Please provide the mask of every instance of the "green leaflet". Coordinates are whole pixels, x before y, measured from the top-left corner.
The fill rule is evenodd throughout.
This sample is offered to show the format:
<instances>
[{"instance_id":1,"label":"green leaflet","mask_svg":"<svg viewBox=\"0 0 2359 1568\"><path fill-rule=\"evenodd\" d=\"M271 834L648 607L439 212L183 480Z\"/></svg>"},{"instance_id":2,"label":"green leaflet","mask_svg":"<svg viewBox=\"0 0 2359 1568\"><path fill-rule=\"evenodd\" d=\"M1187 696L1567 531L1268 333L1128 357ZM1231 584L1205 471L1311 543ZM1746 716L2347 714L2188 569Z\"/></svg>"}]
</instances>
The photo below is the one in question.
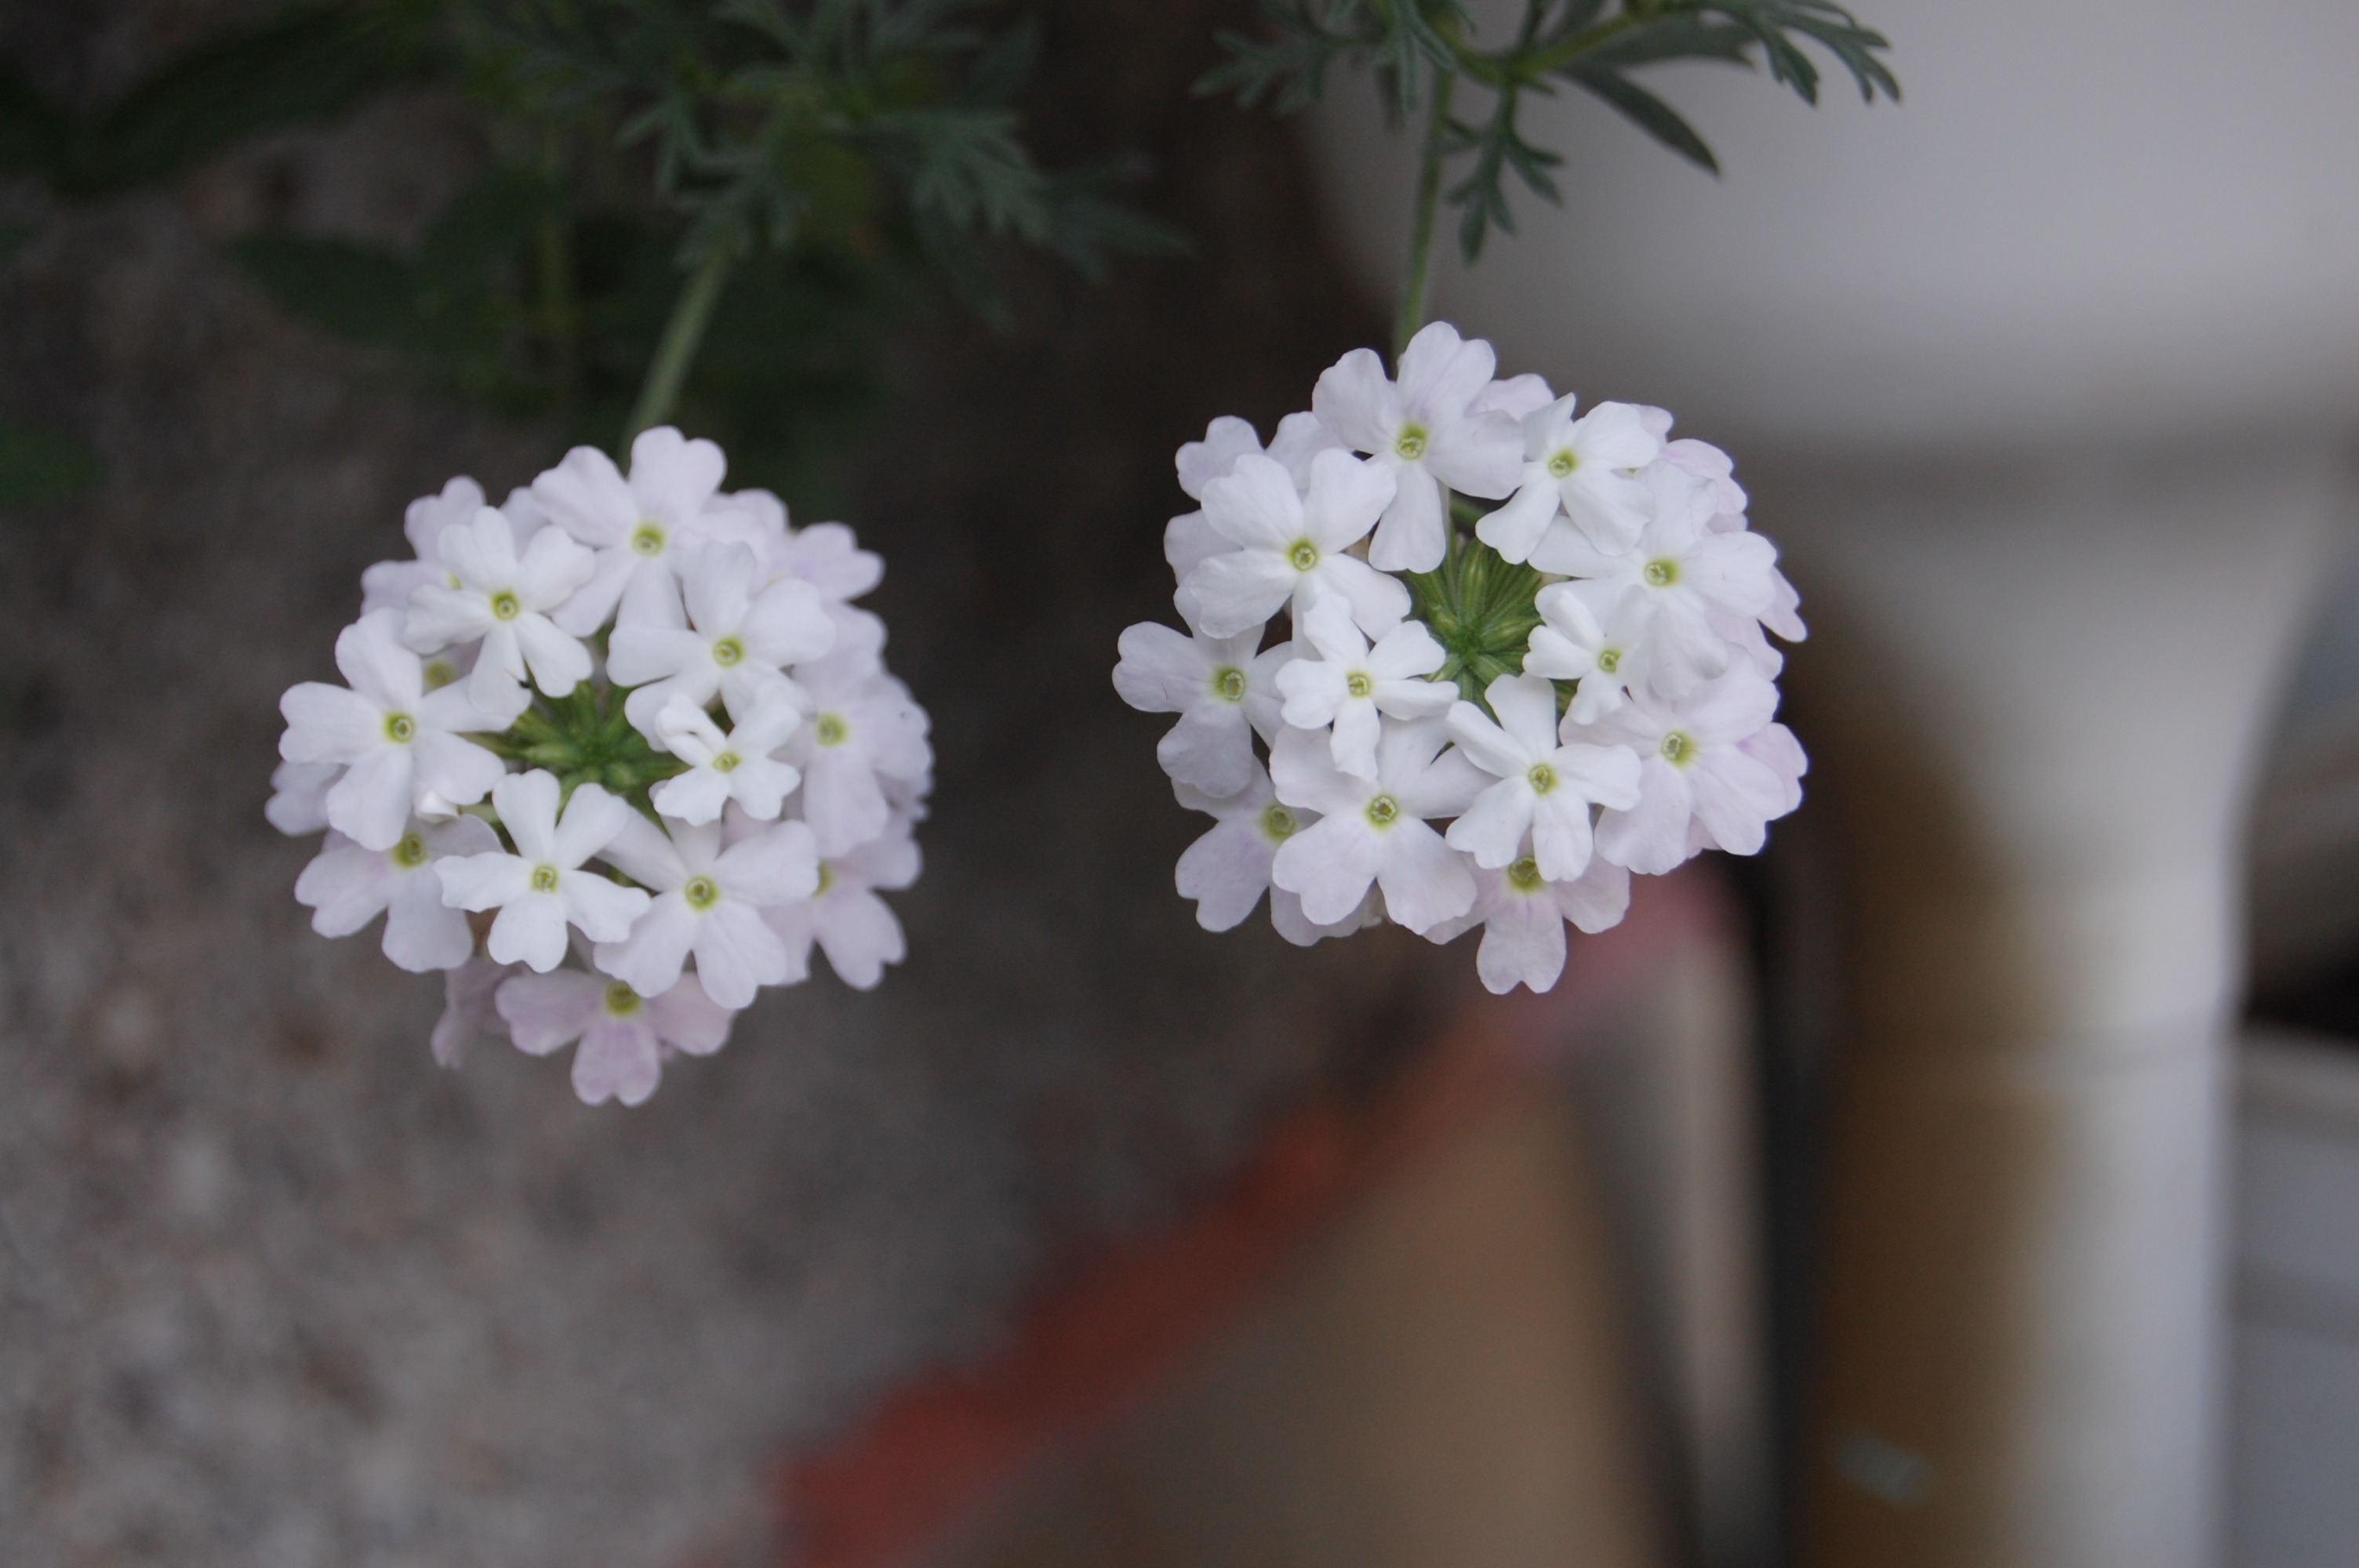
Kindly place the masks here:
<instances>
[{"instance_id":1,"label":"green leaflet","mask_svg":"<svg viewBox=\"0 0 2359 1568\"><path fill-rule=\"evenodd\" d=\"M1471 171L1449 189L1448 201L1460 209L1459 243L1465 261L1475 261L1493 228L1515 232L1507 177L1552 204L1560 200L1549 170L1562 159L1524 138L1517 119L1526 98L1566 81L1596 96L1647 135L1707 172L1719 172L1711 148L1674 109L1627 74L1633 70L1682 59L1766 66L1772 80L1815 104L1821 75L1805 43L1834 57L1867 100L1899 97L1899 86L1881 57L1890 43L1832 0L1527 0L1516 35L1498 43L1478 37L1459 0L1262 0L1272 37L1223 32L1218 40L1230 58L1197 82L1199 93L1233 94L1247 107L1266 100L1278 114L1296 113L1321 95L1328 71L1338 63L1374 70L1384 86L1389 113L1403 118L1418 107L1421 79L1449 77L1488 94L1492 113L1478 121L1451 117L1439 139L1445 158L1472 158Z\"/></svg>"}]
</instances>

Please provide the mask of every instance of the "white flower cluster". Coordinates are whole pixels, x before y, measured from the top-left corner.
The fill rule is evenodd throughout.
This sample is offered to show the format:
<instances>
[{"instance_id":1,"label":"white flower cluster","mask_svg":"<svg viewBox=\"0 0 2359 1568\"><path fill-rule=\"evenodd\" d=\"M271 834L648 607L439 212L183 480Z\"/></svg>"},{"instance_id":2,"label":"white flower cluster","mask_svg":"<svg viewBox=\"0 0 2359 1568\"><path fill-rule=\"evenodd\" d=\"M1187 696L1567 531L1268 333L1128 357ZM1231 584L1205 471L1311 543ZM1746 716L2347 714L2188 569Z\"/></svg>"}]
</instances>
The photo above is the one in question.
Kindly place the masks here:
<instances>
[{"instance_id":1,"label":"white flower cluster","mask_svg":"<svg viewBox=\"0 0 2359 1568\"><path fill-rule=\"evenodd\" d=\"M571 1082L584 1102L643 1103L671 1054L712 1053L760 987L804 980L815 942L844 981L866 989L906 953L902 930L876 891L908 887L920 871L913 830L931 783L927 715L883 664L884 623L852 602L881 579L882 563L838 523L794 530L776 496L720 491L726 463L720 448L664 427L637 437L627 478L602 451L581 447L495 509L466 477L409 506L406 529L417 558L368 568L362 616L337 639L342 687L306 682L288 690L269 820L289 835L327 829L326 845L295 886L321 935L350 935L384 914L383 951L404 970L446 972L446 1011L431 1038L436 1059L454 1066L478 1033L504 1033L534 1055L576 1043Z\"/></svg>"},{"instance_id":2,"label":"white flower cluster","mask_svg":"<svg viewBox=\"0 0 2359 1568\"><path fill-rule=\"evenodd\" d=\"M1235 927L1267 892L1276 929L1303 946L1389 918L1439 943L1484 925L1477 971L1493 992L1552 987L1566 958L1565 921L1594 933L1623 918L1632 873L1666 873L1703 849L1756 853L1769 822L1799 806L1805 754L1775 714L1782 658L1763 633L1800 640L1798 600L1766 538L1751 532L1728 456L1701 441L1667 439L1672 417L1659 409L1607 402L1582 413L1534 374L1498 381L1493 348L1436 322L1416 335L1391 380L1375 352L1355 350L1320 377L1311 411L1287 416L1266 450L1247 422L1222 417L1176 456L1180 483L1202 509L1171 520L1165 541L1188 633L1145 622L1123 633L1114 687L1134 708L1181 716L1157 749L1182 805L1216 821L1180 859L1176 881L1208 930ZM1290 609L1290 636L1266 648L1271 619Z\"/></svg>"}]
</instances>

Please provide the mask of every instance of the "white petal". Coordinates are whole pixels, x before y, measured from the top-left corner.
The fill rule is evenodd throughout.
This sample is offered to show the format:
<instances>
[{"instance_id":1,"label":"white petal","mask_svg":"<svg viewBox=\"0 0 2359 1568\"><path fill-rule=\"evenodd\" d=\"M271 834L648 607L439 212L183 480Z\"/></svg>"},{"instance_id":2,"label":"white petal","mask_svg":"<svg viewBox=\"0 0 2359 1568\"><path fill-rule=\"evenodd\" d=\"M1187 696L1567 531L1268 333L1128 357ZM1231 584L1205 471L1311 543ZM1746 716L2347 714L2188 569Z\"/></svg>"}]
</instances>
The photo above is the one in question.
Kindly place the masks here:
<instances>
[{"instance_id":1,"label":"white petal","mask_svg":"<svg viewBox=\"0 0 2359 1568\"><path fill-rule=\"evenodd\" d=\"M344 773L327 792L323 801L329 824L365 848L378 850L390 849L402 837L411 813L414 757L408 746L387 745L356 757Z\"/></svg>"},{"instance_id":2,"label":"white petal","mask_svg":"<svg viewBox=\"0 0 2359 1568\"><path fill-rule=\"evenodd\" d=\"M494 806L519 857L531 863L555 863L556 827L560 788L555 775L545 770L537 769L522 773L504 776L493 788Z\"/></svg>"},{"instance_id":3,"label":"white petal","mask_svg":"<svg viewBox=\"0 0 2359 1568\"><path fill-rule=\"evenodd\" d=\"M386 744L386 716L379 707L353 691L322 683L304 682L290 688L280 697L280 709L288 725L280 741L280 755L288 762L301 763L341 763Z\"/></svg>"},{"instance_id":4,"label":"white petal","mask_svg":"<svg viewBox=\"0 0 2359 1568\"><path fill-rule=\"evenodd\" d=\"M542 473L533 482L530 494L550 519L584 545L602 546L624 544L640 520L638 505L629 485L604 451L584 446L571 449L557 467Z\"/></svg>"},{"instance_id":5,"label":"white petal","mask_svg":"<svg viewBox=\"0 0 2359 1568\"><path fill-rule=\"evenodd\" d=\"M1217 795L1233 795L1246 787L1253 772L1252 731L1241 705L1198 703L1158 742L1157 758L1170 777Z\"/></svg>"},{"instance_id":6,"label":"white petal","mask_svg":"<svg viewBox=\"0 0 2359 1568\"><path fill-rule=\"evenodd\" d=\"M571 969L542 975L518 975L501 983L495 994L495 1006L517 1048L532 1055L545 1055L579 1038L592 1019L600 1011L606 982L597 977Z\"/></svg>"},{"instance_id":7,"label":"white petal","mask_svg":"<svg viewBox=\"0 0 2359 1568\"><path fill-rule=\"evenodd\" d=\"M661 1040L681 1052L694 1055L707 1055L718 1050L728 1039L735 1013L712 1001L695 975L684 975L679 984L659 997L647 1000L646 1006L647 1017Z\"/></svg>"},{"instance_id":8,"label":"white petal","mask_svg":"<svg viewBox=\"0 0 2359 1568\"><path fill-rule=\"evenodd\" d=\"M547 973L562 962L567 947L567 920L558 896L530 892L524 896L503 904L493 924L485 946L490 957L499 963L524 963L537 972ZM466 865L468 861L443 861L438 866Z\"/></svg>"},{"instance_id":9,"label":"white petal","mask_svg":"<svg viewBox=\"0 0 2359 1568\"><path fill-rule=\"evenodd\" d=\"M718 819L732 793L731 780L709 767L700 766L655 785L650 794L651 802L660 813L691 824L709 823ZM776 816L775 806L768 815Z\"/></svg>"},{"instance_id":10,"label":"white petal","mask_svg":"<svg viewBox=\"0 0 2359 1568\"><path fill-rule=\"evenodd\" d=\"M394 874L384 851L361 848L341 835L334 835L299 875L294 890L297 902L314 910L312 927L319 935L332 938L348 935L363 928L386 908L392 894Z\"/></svg>"},{"instance_id":11,"label":"white petal","mask_svg":"<svg viewBox=\"0 0 2359 1568\"><path fill-rule=\"evenodd\" d=\"M562 903L565 917L593 942L620 941L632 933L634 925L649 907L651 901L646 891L618 885L592 871L578 870L562 873L556 902Z\"/></svg>"},{"instance_id":12,"label":"white petal","mask_svg":"<svg viewBox=\"0 0 2359 1568\"><path fill-rule=\"evenodd\" d=\"M1200 698L1209 678L1212 662L1204 643L1154 622L1126 627L1118 640L1119 661L1113 675L1116 691L1127 704L1143 711L1182 711Z\"/></svg>"},{"instance_id":13,"label":"white petal","mask_svg":"<svg viewBox=\"0 0 2359 1568\"><path fill-rule=\"evenodd\" d=\"M1493 994L1506 995L1520 982L1538 993L1550 989L1560 976L1566 954L1563 919L1552 898L1509 895L1503 898L1486 924L1484 936L1477 956L1477 976Z\"/></svg>"},{"instance_id":14,"label":"white petal","mask_svg":"<svg viewBox=\"0 0 2359 1568\"><path fill-rule=\"evenodd\" d=\"M1483 792L1449 827L1445 841L1452 848L1473 855L1476 864L1487 869L1504 868L1516 859L1534 817L1534 796L1520 778L1504 780Z\"/></svg>"},{"instance_id":15,"label":"white petal","mask_svg":"<svg viewBox=\"0 0 2359 1568\"><path fill-rule=\"evenodd\" d=\"M726 461L721 449L709 439L685 439L678 429L665 425L642 431L633 442L629 488L647 515L676 524L694 519L725 478Z\"/></svg>"},{"instance_id":16,"label":"white petal","mask_svg":"<svg viewBox=\"0 0 2359 1568\"><path fill-rule=\"evenodd\" d=\"M349 686L380 708L404 712L414 710L423 694L422 666L418 654L403 645L399 633L404 615L393 610L382 610L367 615L340 633L336 643L336 661Z\"/></svg>"},{"instance_id":17,"label":"white petal","mask_svg":"<svg viewBox=\"0 0 2359 1568\"><path fill-rule=\"evenodd\" d=\"M1302 503L1304 531L1323 553L1339 554L1367 535L1388 514L1415 469L1403 470L1391 464L1358 460L1339 449L1321 452L1312 461L1310 487Z\"/></svg>"},{"instance_id":18,"label":"white petal","mask_svg":"<svg viewBox=\"0 0 2359 1568\"><path fill-rule=\"evenodd\" d=\"M880 983L885 964L900 962L906 956L906 942L900 925L887 905L871 892L856 891L825 899L816 929L816 936L837 977L856 989L868 989Z\"/></svg>"},{"instance_id":19,"label":"white petal","mask_svg":"<svg viewBox=\"0 0 2359 1568\"><path fill-rule=\"evenodd\" d=\"M1421 933L1440 921L1465 913L1473 904L1477 890L1465 858L1446 845L1441 836L1422 821L1403 820L1380 834L1378 877L1389 915L1410 931ZM1322 912L1306 896L1305 912L1316 919Z\"/></svg>"},{"instance_id":20,"label":"white petal","mask_svg":"<svg viewBox=\"0 0 2359 1568\"><path fill-rule=\"evenodd\" d=\"M399 877L389 904L381 949L397 967L413 973L451 969L467 961L473 952L474 939L464 913L443 903L439 877L422 868Z\"/></svg>"},{"instance_id":21,"label":"white petal","mask_svg":"<svg viewBox=\"0 0 2359 1568\"><path fill-rule=\"evenodd\" d=\"M653 1026L643 1017L616 1018L602 1010L590 1020L573 1060L570 1080L580 1100L594 1106L611 1098L628 1108L644 1103L660 1083L661 1057Z\"/></svg>"},{"instance_id":22,"label":"white petal","mask_svg":"<svg viewBox=\"0 0 2359 1568\"><path fill-rule=\"evenodd\" d=\"M1198 902L1198 923L1207 931L1221 932L1234 928L1249 914L1269 885L1276 847L1249 821L1223 821L1194 841L1182 854L1176 868L1176 888L1181 897Z\"/></svg>"},{"instance_id":23,"label":"white petal","mask_svg":"<svg viewBox=\"0 0 2359 1568\"><path fill-rule=\"evenodd\" d=\"M723 902L701 921L694 942L698 977L713 1002L735 1010L750 1004L760 986L785 981L791 967L783 943L750 905Z\"/></svg>"},{"instance_id":24,"label":"white petal","mask_svg":"<svg viewBox=\"0 0 2359 1568\"><path fill-rule=\"evenodd\" d=\"M1262 453L1262 444L1252 424L1233 416L1219 416L1209 423L1203 441L1184 443L1177 451L1175 466L1180 485L1190 498L1201 499L1206 483L1229 474L1239 456Z\"/></svg>"},{"instance_id":25,"label":"white petal","mask_svg":"<svg viewBox=\"0 0 2359 1568\"><path fill-rule=\"evenodd\" d=\"M1360 904L1383 860L1375 834L1355 809L1349 816L1332 815L1288 838L1277 850L1273 861L1272 883L1300 897L1304 915L1315 925L1333 925Z\"/></svg>"},{"instance_id":26,"label":"white petal","mask_svg":"<svg viewBox=\"0 0 2359 1568\"><path fill-rule=\"evenodd\" d=\"M679 979L702 921L676 892L654 901L623 938L603 941L595 950L595 962L603 971L628 984L642 997L656 997L669 989Z\"/></svg>"},{"instance_id":27,"label":"white petal","mask_svg":"<svg viewBox=\"0 0 2359 1568\"><path fill-rule=\"evenodd\" d=\"M1399 393L1386 374L1382 360L1371 350L1355 348L1321 374L1314 389L1313 409L1321 425L1356 449L1372 452L1387 449L1403 419Z\"/></svg>"}]
</instances>

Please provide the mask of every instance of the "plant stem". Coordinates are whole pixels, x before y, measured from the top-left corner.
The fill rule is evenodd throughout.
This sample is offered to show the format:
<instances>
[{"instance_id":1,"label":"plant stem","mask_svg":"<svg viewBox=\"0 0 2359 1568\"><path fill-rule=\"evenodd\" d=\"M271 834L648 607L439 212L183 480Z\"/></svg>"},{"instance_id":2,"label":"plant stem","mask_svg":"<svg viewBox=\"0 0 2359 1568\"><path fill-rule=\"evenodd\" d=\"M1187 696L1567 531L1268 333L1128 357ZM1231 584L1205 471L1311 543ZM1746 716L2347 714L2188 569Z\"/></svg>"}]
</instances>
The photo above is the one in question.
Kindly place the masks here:
<instances>
[{"instance_id":1,"label":"plant stem","mask_svg":"<svg viewBox=\"0 0 2359 1568\"><path fill-rule=\"evenodd\" d=\"M625 446L641 432L669 418L700 348L734 260L726 250L717 250L695 269L675 303L623 438Z\"/></svg>"},{"instance_id":2,"label":"plant stem","mask_svg":"<svg viewBox=\"0 0 2359 1568\"><path fill-rule=\"evenodd\" d=\"M1425 323L1433 236L1440 194L1444 143L1456 73L1437 65L1434 71L1429 122L1421 157L1410 246L1394 343L1396 362L1408 341Z\"/></svg>"}]
</instances>

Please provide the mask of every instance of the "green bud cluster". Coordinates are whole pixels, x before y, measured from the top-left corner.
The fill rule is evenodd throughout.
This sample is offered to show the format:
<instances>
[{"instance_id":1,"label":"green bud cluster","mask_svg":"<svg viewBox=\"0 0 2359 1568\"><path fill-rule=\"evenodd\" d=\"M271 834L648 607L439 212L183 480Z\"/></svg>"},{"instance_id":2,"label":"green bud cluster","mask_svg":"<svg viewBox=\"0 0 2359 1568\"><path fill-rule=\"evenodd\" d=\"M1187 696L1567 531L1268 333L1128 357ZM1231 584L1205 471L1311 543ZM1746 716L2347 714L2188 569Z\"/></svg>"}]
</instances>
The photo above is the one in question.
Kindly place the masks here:
<instances>
[{"instance_id":1,"label":"green bud cluster","mask_svg":"<svg viewBox=\"0 0 2359 1568\"><path fill-rule=\"evenodd\" d=\"M1455 681L1464 699L1488 709L1484 692L1499 676L1521 674L1530 633L1542 619L1535 605L1537 595L1549 579L1528 565L1511 564L1470 533L1454 526L1443 563L1432 572L1404 574L1412 598L1412 615L1422 622L1449 656L1435 678ZM1560 703L1568 687L1560 682ZM1452 510L1472 513L1462 504Z\"/></svg>"},{"instance_id":2,"label":"green bud cluster","mask_svg":"<svg viewBox=\"0 0 2359 1568\"><path fill-rule=\"evenodd\" d=\"M550 697L535 689L533 705L501 735L476 738L500 756L554 773L566 801L582 783L593 783L629 801L651 818L655 814L648 795L653 786L687 770L680 759L653 751L625 714L626 689L584 681L565 697Z\"/></svg>"}]
</instances>

